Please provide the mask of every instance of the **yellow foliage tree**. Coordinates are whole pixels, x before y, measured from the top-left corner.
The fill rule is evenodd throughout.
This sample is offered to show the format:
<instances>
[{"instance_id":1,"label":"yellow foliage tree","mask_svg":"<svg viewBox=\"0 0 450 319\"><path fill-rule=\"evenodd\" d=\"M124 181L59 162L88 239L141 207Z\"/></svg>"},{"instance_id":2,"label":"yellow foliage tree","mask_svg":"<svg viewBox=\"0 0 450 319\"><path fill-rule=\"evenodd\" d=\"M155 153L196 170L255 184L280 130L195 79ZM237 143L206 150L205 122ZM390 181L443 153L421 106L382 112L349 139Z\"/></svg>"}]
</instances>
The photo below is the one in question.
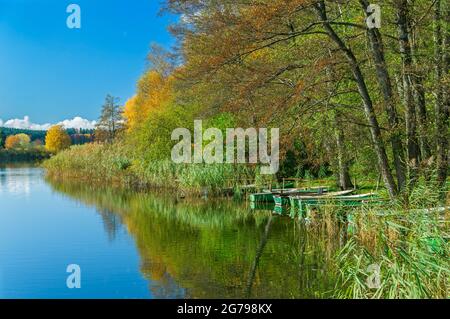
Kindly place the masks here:
<instances>
[{"instance_id":1,"label":"yellow foliage tree","mask_svg":"<svg viewBox=\"0 0 450 319\"><path fill-rule=\"evenodd\" d=\"M48 131L46 135L45 144L46 149L51 152L56 153L67 148L71 145L71 141L70 137L60 124L55 126L51 127Z\"/></svg>"},{"instance_id":2,"label":"yellow foliage tree","mask_svg":"<svg viewBox=\"0 0 450 319\"><path fill-rule=\"evenodd\" d=\"M7 137L5 141L5 148L8 149L12 149L16 148L19 142L19 138L15 135L11 135Z\"/></svg>"},{"instance_id":3,"label":"yellow foliage tree","mask_svg":"<svg viewBox=\"0 0 450 319\"><path fill-rule=\"evenodd\" d=\"M136 94L126 102L124 106L124 112L123 114L126 120L128 129L131 129L135 127L138 121L138 117L139 113L138 110L138 106L136 102L137 98Z\"/></svg>"},{"instance_id":4,"label":"yellow foliage tree","mask_svg":"<svg viewBox=\"0 0 450 319\"><path fill-rule=\"evenodd\" d=\"M126 102L123 114L127 122L128 130L132 130L136 125L149 117L150 113L158 110L163 105L172 98L173 94L173 86L172 88L173 77L170 76L166 77L157 71L153 70L148 70L141 78L138 83L137 94Z\"/></svg>"},{"instance_id":5,"label":"yellow foliage tree","mask_svg":"<svg viewBox=\"0 0 450 319\"><path fill-rule=\"evenodd\" d=\"M8 136L5 141L5 148L8 149L24 148L28 146L29 146L30 142L31 141L29 136L25 134L21 133L22 134L12 135Z\"/></svg>"}]
</instances>

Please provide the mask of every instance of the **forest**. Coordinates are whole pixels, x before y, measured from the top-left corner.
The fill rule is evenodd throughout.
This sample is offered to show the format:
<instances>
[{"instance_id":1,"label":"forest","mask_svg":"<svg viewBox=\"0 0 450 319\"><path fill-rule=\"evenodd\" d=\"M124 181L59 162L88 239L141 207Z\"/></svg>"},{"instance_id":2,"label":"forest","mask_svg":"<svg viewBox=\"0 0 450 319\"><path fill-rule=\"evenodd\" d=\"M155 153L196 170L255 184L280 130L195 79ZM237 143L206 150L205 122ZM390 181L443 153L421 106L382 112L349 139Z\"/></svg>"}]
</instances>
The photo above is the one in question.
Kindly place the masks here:
<instances>
[{"instance_id":1,"label":"forest","mask_svg":"<svg viewBox=\"0 0 450 319\"><path fill-rule=\"evenodd\" d=\"M149 67L136 84L136 94L122 106L112 103L114 110L110 127L115 136L106 143L72 148L48 163L48 168L58 171L71 165L77 170L65 169L65 173L116 178L133 176L142 183L158 186L177 180L181 187L194 189L203 187L220 188L233 181L262 179L256 165L217 165L213 164L177 165L170 162L170 151L175 142L171 140L171 132L178 127L192 127L193 119L202 119L206 126L224 130L229 127L264 127L280 129L281 170L275 177L324 178L333 176L341 189L352 188L354 178L382 181L387 194L391 198L411 192L420 182L440 190L445 189L448 172L449 62L449 4L444 1L386 1L381 6L380 28L370 27L366 20L371 16L368 1L330 1L286 0L264 1L166 0L163 11L182 17L170 27L178 46L169 51L153 43L148 58Z\"/></svg>"},{"instance_id":2,"label":"forest","mask_svg":"<svg viewBox=\"0 0 450 319\"><path fill-rule=\"evenodd\" d=\"M0 163L23 162L38 162L49 158L52 153L54 153L53 146L49 146L48 131L40 130L23 129L4 127L0 127ZM56 139L58 144L61 136L66 139L65 146L56 149L61 150L72 145L79 145L94 141L93 130L79 129L64 129L60 136Z\"/></svg>"}]
</instances>

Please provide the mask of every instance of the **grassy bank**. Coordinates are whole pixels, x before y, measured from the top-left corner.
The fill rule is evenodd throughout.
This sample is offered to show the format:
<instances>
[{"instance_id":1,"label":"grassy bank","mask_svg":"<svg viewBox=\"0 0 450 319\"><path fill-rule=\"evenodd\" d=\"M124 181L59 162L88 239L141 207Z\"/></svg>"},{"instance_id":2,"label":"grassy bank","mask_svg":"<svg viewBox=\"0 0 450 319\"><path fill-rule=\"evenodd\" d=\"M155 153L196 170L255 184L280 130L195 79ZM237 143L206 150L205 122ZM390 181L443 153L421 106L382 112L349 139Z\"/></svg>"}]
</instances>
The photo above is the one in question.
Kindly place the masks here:
<instances>
[{"instance_id":1,"label":"grassy bank","mask_svg":"<svg viewBox=\"0 0 450 319\"><path fill-rule=\"evenodd\" d=\"M117 142L113 144L91 143L83 145L74 145L69 149L63 151L45 161L43 165L49 175L56 177L68 177L100 183L111 183L121 186L137 188L175 188L187 193L198 194L206 192L216 194L230 193L234 190L238 190L245 185L254 185L254 189L267 188L270 183L275 187L282 187L282 182L276 180L276 176L259 174L259 167L242 164L176 164L170 160L149 160L133 151L129 145L125 143ZM402 197L403 203L408 202L410 207L420 207L422 202L416 199L425 193L442 194L442 190L435 187L435 183L421 179L407 197ZM374 180L359 178L354 178L353 182L356 186L358 191L363 193L376 192L382 197L387 198L388 194L382 185ZM336 179L332 176L318 180L312 176L296 182L296 187L303 187L326 186L332 189L336 189Z\"/></svg>"},{"instance_id":2,"label":"grassy bank","mask_svg":"<svg viewBox=\"0 0 450 319\"><path fill-rule=\"evenodd\" d=\"M176 164L169 160L153 161L149 162L144 159L136 157L126 146L117 144L103 144L93 143L80 146L74 146L58 154L45 162L44 165L49 175L57 177L69 177L89 180L99 182L109 182L125 186L149 188L176 188L188 193L201 193L206 191L219 194L225 190L231 190L239 184L254 181L256 169L243 165L232 165L228 164L212 165L197 164L193 165Z\"/></svg>"}]
</instances>

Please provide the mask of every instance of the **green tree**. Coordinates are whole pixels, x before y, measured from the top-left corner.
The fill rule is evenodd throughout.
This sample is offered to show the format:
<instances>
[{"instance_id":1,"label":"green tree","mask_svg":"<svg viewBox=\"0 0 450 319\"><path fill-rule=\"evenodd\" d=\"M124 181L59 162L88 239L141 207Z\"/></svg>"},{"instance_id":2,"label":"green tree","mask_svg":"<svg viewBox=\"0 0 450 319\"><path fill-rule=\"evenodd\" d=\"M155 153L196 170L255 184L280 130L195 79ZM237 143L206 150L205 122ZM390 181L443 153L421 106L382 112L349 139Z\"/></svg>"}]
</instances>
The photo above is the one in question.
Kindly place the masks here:
<instances>
[{"instance_id":1,"label":"green tree","mask_svg":"<svg viewBox=\"0 0 450 319\"><path fill-rule=\"evenodd\" d=\"M5 136L4 138L2 130L0 127L0 148L3 148L4 146L4 140Z\"/></svg>"}]
</instances>

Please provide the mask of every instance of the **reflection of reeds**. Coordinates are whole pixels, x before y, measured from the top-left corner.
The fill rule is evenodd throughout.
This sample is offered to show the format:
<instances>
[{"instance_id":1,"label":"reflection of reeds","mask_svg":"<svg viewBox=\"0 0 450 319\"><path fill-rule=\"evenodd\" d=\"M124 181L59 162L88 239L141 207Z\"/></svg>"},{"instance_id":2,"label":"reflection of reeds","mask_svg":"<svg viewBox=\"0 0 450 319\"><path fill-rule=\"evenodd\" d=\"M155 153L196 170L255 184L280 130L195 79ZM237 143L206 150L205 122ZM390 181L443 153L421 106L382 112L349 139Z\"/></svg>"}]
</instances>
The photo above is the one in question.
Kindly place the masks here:
<instances>
[{"instance_id":1,"label":"reflection of reeds","mask_svg":"<svg viewBox=\"0 0 450 319\"><path fill-rule=\"evenodd\" d=\"M327 296L339 298L448 298L450 267L448 262L449 254L449 209L440 208L441 203L442 194L431 184L422 182L418 184L413 192L407 197L403 197L398 200L375 205L364 205L358 208L338 207L330 203L319 206L309 211L306 218L299 219L307 224L308 233L319 231L326 233L330 241L339 241L340 246L330 250L327 254L339 252L332 257L336 262L333 271L338 279L334 288ZM370 274L366 268L375 263L381 267L381 286L377 289L371 289L367 284L367 279ZM330 248L332 244L325 247Z\"/></svg>"},{"instance_id":2,"label":"reflection of reeds","mask_svg":"<svg viewBox=\"0 0 450 319\"><path fill-rule=\"evenodd\" d=\"M146 277L164 284L169 276L186 288L188 297L220 298L241 298L250 291L249 297L261 298L265 297L280 298L318 297L331 288L335 280L332 276L329 254L327 235L319 230L315 232L308 232L298 221L274 216L267 234L265 245L260 244L265 234L269 217L268 213L254 214L244 205L228 200L205 200L186 199L182 200L162 195L129 192L110 188L101 188L79 183L49 180L55 189L88 204L95 205L99 211L107 209L116 213L134 238L142 260L141 270Z\"/></svg>"},{"instance_id":3,"label":"reflection of reeds","mask_svg":"<svg viewBox=\"0 0 450 319\"><path fill-rule=\"evenodd\" d=\"M95 206L99 211L108 210L117 214L135 240L142 259L141 271L150 279L174 284L166 278L173 278L187 289L189 297L227 297L240 298L250 291L250 297L302 297L371 298L448 297L448 277L449 273L448 256L448 212L433 211L425 208L436 206L435 197L428 195L428 201L422 198L421 207L409 210L408 205L418 199L387 203L382 206L352 208L324 205L320 210L312 212L307 219L294 219L274 216L264 244L262 245L270 213L253 213L244 205L228 200L203 200L191 198L179 199L161 194L140 193L106 187L95 187L88 183L48 180L55 189L88 204ZM381 266L381 289L369 289L367 285L367 267L375 263Z\"/></svg>"}]
</instances>

